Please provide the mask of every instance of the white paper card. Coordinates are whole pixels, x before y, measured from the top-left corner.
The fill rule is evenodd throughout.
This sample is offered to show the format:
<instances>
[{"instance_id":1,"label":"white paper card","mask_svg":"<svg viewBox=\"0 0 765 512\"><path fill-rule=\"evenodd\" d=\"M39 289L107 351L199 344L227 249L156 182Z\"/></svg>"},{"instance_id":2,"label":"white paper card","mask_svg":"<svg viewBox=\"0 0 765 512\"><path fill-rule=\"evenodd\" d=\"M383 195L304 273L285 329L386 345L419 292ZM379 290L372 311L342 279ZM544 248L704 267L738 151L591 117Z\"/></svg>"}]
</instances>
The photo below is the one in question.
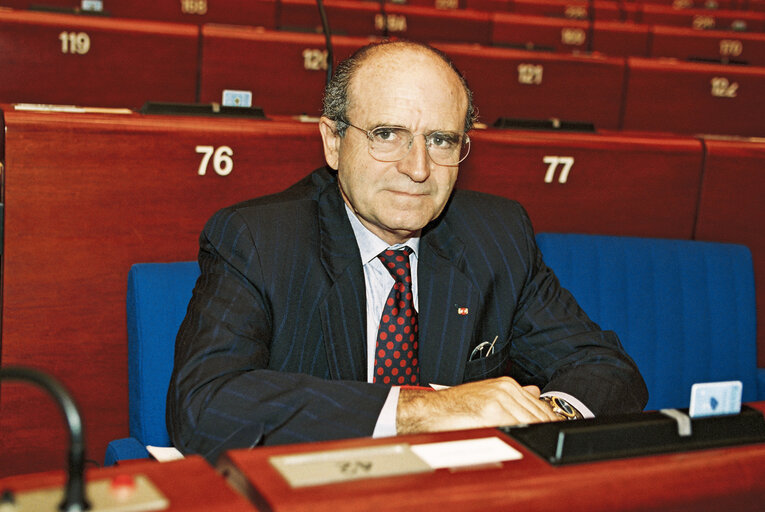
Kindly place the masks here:
<instances>
[{"instance_id":1,"label":"white paper card","mask_svg":"<svg viewBox=\"0 0 765 512\"><path fill-rule=\"evenodd\" d=\"M184 457L180 451L173 447L161 447L157 446L147 445L146 448L149 453L154 457L154 459L160 462L165 462L175 460L183 459Z\"/></svg>"},{"instance_id":2,"label":"white paper card","mask_svg":"<svg viewBox=\"0 0 765 512\"><path fill-rule=\"evenodd\" d=\"M412 445L410 449L433 469L444 468L451 468L487 464L511 460L518 460L524 457L521 453L497 437L484 438L424 444Z\"/></svg>"},{"instance_id":3,"label":"white paper card","mask_svg":"<svg viewBox=\"0 0 765 512\"><path fill-rule=\"evenodd\" d=\"M403 444L375 446L361 448L314 452L303 454L270 457L269 462L287 481L293 487L318 485L369 478L428 472L432 469L411 451L409 445Z\"/></svg>"}]
</instances>

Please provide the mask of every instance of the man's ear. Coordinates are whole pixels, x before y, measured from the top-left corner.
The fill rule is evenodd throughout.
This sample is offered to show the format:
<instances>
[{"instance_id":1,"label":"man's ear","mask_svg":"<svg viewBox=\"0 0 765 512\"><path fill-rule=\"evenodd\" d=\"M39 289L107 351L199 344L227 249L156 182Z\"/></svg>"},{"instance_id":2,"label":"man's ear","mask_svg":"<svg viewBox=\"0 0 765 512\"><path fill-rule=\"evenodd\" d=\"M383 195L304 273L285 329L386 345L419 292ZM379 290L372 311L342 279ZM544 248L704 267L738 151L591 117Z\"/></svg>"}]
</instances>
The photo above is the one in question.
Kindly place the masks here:
<instances>
[{"instance_id":1,"label":"man's ear","mask_svg":"<svg viewBox=\"0 0 765 512\"><path fill-rule=\"evenodd\" d=\"M322 116L319 122L319 127L323 142L323 146L325 159L329 167L336 170L338 169L340 143L342 138L336 131L336 122L326 117Z\"/></svg>"}]
</instances>

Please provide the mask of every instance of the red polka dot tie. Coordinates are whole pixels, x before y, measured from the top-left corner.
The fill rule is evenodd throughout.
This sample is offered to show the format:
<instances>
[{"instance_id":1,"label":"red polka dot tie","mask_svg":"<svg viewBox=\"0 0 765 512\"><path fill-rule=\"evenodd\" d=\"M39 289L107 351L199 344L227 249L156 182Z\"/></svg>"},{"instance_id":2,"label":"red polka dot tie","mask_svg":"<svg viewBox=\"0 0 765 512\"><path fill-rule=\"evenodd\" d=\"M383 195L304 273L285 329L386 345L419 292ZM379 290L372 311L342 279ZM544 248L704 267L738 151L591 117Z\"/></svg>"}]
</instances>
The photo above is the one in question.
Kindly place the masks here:
<instances>
[{"instance_id":1,"label":"red polka dot tie","mask_svg":"<svg viewBox=\"0 0 765 512\"><path fill-rule=\"evenodd\" d=\"M395 281L384 307L378 331L374 372L375 382L396 385L419 385L418 352L418 335L417 314L414 308L409 257L412 251L408 246L401 250L386 250L378 256Z\"/></svg>"}]
</instances>

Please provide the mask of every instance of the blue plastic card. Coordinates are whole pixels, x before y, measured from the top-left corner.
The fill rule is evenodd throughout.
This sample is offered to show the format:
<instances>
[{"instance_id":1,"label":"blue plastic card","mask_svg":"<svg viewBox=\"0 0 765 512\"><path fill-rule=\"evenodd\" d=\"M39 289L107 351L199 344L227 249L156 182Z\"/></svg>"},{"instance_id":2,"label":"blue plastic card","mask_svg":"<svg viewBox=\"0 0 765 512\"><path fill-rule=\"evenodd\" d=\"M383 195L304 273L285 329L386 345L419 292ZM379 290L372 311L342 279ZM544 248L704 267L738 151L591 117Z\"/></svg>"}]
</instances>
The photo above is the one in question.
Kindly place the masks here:
<instances>
[{"instance_id":1,"label":"blue plastic card","mask_svg":"<svg viewBox=\"0 0 765 512\"><path fill-rule=\"evenodd\" d=\"M689 415L693 418L722 415L738 414L741 410L742 388L742 382L738 381L727 381L725 382L697 383L692 386Z\"/></svg>"},{"instance_id":2,"label":"blue plastic card","mask_svg":"<svg viewBox=\"0 0 765 512\"><path fill-rule=\"evenodd\" d=\"M250 91L232 90L224 90L223 93L222 105L229 107L239 107L250 108L252 105L252 94Z\"/></svg>"}]
</instances>

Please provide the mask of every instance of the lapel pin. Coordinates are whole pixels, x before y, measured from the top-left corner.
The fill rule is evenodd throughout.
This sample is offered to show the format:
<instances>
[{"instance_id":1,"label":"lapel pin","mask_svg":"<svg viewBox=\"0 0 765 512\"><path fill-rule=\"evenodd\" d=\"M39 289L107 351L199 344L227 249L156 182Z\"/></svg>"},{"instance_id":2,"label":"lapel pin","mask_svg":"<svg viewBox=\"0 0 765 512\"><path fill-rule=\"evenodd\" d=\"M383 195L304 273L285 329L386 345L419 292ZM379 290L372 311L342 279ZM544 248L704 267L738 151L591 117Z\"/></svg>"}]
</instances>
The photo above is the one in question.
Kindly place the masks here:
<instances>
[{"instance_id":1,"label":"lapel pin","mask_svg":"<svg viewBox=\"0 0 765 512\"><path fill-rule=\"evenodd\" d=\"M465 316L466 314L467 316L469 311L467 307L458 307L457 311L459 315Z\"/></svg>"}]
</instances>

